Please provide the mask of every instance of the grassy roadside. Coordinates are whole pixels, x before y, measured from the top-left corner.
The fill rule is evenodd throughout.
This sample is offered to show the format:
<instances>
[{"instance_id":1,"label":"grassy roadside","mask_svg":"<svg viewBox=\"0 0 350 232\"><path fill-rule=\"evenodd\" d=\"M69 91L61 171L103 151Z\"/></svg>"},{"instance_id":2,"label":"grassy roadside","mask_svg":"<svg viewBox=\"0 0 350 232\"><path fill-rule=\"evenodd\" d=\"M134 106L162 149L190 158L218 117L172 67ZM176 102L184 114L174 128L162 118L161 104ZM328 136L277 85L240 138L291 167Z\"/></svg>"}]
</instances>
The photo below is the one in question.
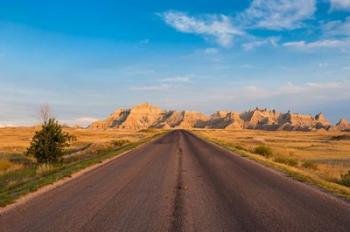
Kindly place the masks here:
<instances>
[{"instance_id":1,"label":"grassy roadside","mask_svg":"<svg viewBox=\"0 0 350 232\"><path fill-rule=\"evenodd\" d=\"M78 160L67 164L63 163L50 166L45 166L41 167L39 173L37 166L30 167L6 174L0 176L0 207L3 207L14 202L20 197L28 193L33 192L44 186L51 184L66 177L69 177L73 174L90 166L101 162L110 158L115 157L123 153L131 150L142 145L167 133L168 132L161 132L145 138L119 146L107 149L98 153L98 154L83 160ZM19 179L22 181L16 181L15 184L11 184L11 181L17 180Z\"/></svg>"},{"instance_id":2,"label":"grassy roadside","mask_svg":"<svg viewBox=\"0 0 350 232\"><path fill-rule=\"evenodd\" d=\"M224 141L223 140L207 136L204 135L195 131L192 131L194 134L203 139L219 146L225 149L233 152L241 156L249 159L284 173L288 176L296 180L310 184L311 184L336 195L350 201L350 188L339 184L330 182L296 167L281 163L277 162L273 159L256 154L246 150L242 147L236 145L232 143Z\"/></svg>"}]
</instances>

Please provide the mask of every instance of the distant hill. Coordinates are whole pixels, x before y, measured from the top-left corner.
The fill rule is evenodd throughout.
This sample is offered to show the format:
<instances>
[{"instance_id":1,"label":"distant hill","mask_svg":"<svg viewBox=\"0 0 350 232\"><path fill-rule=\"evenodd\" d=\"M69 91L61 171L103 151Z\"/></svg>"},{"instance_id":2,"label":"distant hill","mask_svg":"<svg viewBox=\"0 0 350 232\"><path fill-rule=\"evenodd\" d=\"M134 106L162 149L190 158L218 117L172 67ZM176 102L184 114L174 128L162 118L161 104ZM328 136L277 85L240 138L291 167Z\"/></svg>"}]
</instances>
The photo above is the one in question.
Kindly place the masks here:
<instances>
[{"instance_id":1,"label":"distant hill","mask_svg":"<svg viewBox=\"0 0 350 232\"><path fill-rule=\"evenodd\" d=\"M231 112L219 111L209 116L199 112L183 111L172 111L164 110L156 106L145 103L136 106L130 109L118 109L104 120L93 122L88 128L95 129L107 129L112 128L138 130L152 128L184 128L188 129L193 128L222 129L257 129L275 131L275 130L298 131L313 131L317 130L334 131L343 131L350 130L350 125L347 120L341 119L336 125L332 125L321 112L315 116L293 113L289 112L285 113L278 112L274 110L256 108L256 109L243 112Z\"/></svg>"}]
</instances>

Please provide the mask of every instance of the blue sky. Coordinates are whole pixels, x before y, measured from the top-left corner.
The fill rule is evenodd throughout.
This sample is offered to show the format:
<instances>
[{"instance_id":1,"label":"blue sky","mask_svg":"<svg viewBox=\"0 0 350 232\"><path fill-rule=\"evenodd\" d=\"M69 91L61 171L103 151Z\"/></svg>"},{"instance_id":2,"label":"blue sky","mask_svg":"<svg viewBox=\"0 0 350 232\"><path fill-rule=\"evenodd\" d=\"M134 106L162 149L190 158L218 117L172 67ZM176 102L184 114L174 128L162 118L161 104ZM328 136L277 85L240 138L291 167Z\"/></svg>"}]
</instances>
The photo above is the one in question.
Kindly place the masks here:
<instances>
[{"instance_id":1,"label":"blue sky","mask_svg":"<svg viewBox=\"0 0 350 232\"><path fill-rule=\"evenodd\" d=\"M254 0L230 1L224 0L166 1L31 1L0 0L0 102L0 125L36 123L38 107L44 103L50 103L57 117L64 122L85 124L96 118L103 118L118 107L129 107L146 101L168 109L186 109L210 113L219 109L240 111L258 106L311 114L321 111L334 122L341 117L350 118L350 0Z\"/></svg>"}]
</instances>

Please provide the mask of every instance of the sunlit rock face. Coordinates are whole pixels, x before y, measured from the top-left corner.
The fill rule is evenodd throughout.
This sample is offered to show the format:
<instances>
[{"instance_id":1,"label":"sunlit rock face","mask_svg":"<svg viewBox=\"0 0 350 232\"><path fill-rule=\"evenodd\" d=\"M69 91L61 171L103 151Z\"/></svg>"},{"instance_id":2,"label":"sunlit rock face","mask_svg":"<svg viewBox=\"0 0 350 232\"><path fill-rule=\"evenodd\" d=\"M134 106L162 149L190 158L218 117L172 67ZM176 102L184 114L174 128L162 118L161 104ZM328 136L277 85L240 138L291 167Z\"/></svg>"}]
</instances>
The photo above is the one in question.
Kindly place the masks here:
<instances>
[{"instance_id":1,"label":"sunlit rock face","mask_svg":"<svg viewBox=\"0 0 350 232\"><path fill-rule=\"evenodd\" d=\"M299 131L303 131L328 130L332 131L337 130L339 131L350 130L350 125L346 119L341 119L336 125L332 125L321 112L314 116L299 114L290 112L282 113L275 110L255 108L255 109L239 113L237 112L218 111L209 116L199 112L164 110L156 106L145 103L136 106L130 109L118 109L104 120L102 120L92 123L88 128L97 129L121 129L138 130L152 128L166 129L177 128L189 129L194 128L219 129L235 130L244 129L276 130Z\"/></svg>"}]
</instances>

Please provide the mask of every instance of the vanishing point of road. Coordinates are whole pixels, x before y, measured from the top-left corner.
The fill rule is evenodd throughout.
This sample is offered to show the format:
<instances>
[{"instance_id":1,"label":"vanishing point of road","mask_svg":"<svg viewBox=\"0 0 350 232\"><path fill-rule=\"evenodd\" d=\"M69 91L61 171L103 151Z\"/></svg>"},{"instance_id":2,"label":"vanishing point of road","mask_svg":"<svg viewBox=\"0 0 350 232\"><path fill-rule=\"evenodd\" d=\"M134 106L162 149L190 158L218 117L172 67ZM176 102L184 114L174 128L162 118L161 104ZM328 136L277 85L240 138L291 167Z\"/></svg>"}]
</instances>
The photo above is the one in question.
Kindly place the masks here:
<instances>
[{"instance_id":1,"label":"vanishing point of road","mask_svg":"<svg viewBox=\"0 0 350 232\"><path fill-rule=\"evenodd\" d=\"M138 231L200 231L324 231L331 232L350 231L350 205L346 202L307 185L293 180L280 173L238 156L202 140L188 132L181 130L176 130L104 165L11 209L0 216L0 231L33 231L37 232L44 231Z\"/></svg>"}]
</instances>

